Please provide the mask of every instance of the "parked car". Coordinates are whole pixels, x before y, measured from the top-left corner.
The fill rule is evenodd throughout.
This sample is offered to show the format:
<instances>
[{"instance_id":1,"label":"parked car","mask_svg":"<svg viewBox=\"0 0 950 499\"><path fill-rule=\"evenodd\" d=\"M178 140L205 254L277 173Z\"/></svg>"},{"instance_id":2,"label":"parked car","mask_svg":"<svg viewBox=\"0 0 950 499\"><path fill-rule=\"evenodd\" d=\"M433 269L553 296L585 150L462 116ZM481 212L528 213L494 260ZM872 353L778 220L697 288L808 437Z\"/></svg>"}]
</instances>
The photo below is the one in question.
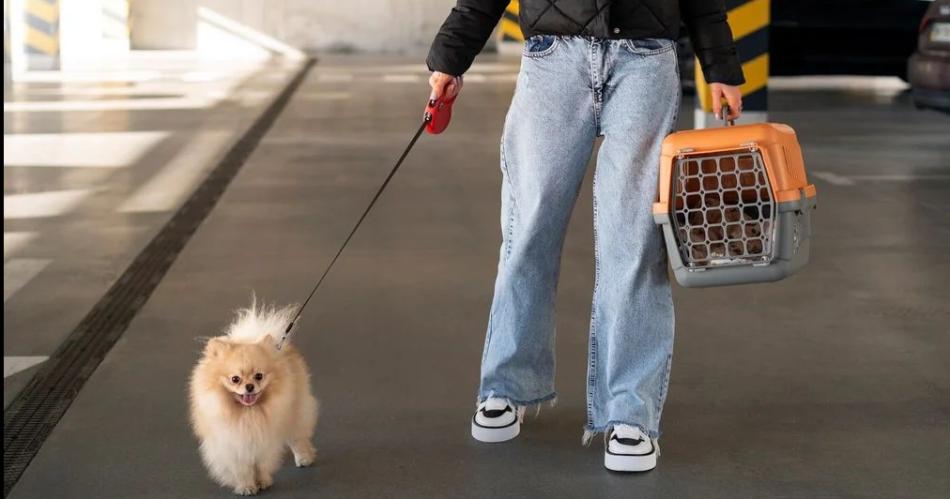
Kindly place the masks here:
<instances>
[{"instance_id":1,"label":"parked car","mask_svg":"<svg viewBox=\"0 0 950 499\"><path fill-rule=\"evenodd\" d=\"M920 108L933 108L950 112L950 0L938 0L931 5L920 24L917 50L910 58L908 64L908 73L915 105Z\"/></svg>"},{"instance_id":2,"label":"parked car","mask_svg":"<svg viewBox=\"0 0 950 499\"><path fill-rule=\"evenodd\" d=\"M920 20L932 2L923 0L772 0L769 40L770 74L774 76L807 75L862 75L895 76L907 79L907 59L916 49ZM693 55L686 42L680 41L681 71L688 89L692 86Z\"/></svg>"}]
</instances>

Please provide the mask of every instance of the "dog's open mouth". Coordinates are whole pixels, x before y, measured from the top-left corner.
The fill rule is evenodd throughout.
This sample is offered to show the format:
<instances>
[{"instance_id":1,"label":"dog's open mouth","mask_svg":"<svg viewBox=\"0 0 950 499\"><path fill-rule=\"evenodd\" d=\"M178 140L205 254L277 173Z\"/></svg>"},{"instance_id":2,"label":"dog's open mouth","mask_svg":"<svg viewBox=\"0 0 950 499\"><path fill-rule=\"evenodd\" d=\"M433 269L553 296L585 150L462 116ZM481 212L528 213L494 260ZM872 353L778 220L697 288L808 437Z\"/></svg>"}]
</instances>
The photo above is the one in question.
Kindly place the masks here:
<instances>
[{"instance_id":1,"label":"dog's open mouth","mask_svg":"<svg viewBox=\"0 0 950 499\"><path fill-rule=\"evenodd\" d=\"M259 393L245 393L243 394L235 394L235 396L241 404L247 406L251 406L255 404L259 396Z\"/></svg>"}]
</instances>

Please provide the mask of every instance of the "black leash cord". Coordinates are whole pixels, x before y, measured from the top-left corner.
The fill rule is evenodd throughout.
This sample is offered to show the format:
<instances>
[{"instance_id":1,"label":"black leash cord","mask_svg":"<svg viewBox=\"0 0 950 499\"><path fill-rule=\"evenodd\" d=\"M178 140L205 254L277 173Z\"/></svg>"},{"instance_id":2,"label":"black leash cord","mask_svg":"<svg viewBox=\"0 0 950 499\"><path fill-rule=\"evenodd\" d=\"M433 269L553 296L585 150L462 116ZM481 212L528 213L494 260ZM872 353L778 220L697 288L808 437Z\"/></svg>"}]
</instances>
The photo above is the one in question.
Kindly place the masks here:
<instances>
[{"instance_id":1,"label":"black leash cord","mask_svg":"<svg viewBox=\"0 0 950 499\"><path fill-rule=\"evenodd\" d=\"M340 256L389 183L432 118L427 112L422 123L386 178L383 182L365 210L354 226L304 302L298 309L294 317L287 326L277 346L280 350L289 337L292 330L295 324L310 301Z\"/></svg>"}]
</instances>

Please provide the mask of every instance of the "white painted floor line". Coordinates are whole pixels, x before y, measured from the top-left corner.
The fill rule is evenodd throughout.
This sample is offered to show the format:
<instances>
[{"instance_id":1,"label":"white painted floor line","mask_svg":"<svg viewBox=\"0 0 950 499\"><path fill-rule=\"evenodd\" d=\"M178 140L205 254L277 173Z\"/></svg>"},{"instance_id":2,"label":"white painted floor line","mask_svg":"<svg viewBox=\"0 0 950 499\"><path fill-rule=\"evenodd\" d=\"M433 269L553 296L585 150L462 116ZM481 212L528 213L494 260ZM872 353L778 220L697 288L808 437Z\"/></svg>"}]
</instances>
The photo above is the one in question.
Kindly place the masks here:
<instances>
[{"instance_id":1,"label":"white painted floor line","mask_svg":"<svg viewBox=\"0 0 950 499\"><path fill-rule=\"evenodd\" d=\"M818 171L810 171L810 175L834 185L841 186L851 186L855 184L854 181L847 177L830 172Z\"/></svg>"},{"instance_id":2,"label":"white painted floor line","mask_svg":"<svg viewBox=\"0 0 950 499\"><path fill-rule=\"evenodd\" d=\"M44 82L82 82L99 84L110 83L126 83L145 82L159 79L163 77L163 72L155 70L118 70L106 69L102 70L48 71L25 71L17 74L17 81L25 83Z\"/></svg>"},{"instance_id":3,"label":"white painted floor line","mask_svg":"<svg viewBox=\"0 0 950 499\"><path fill-rule=\"evenodd\" d=\"M22 90L17 90L11 102L28 101L31 97L56 96L66 96L70 98L77 96L101 98L107 97L118 98L122 96L141 96L164 95L182 97L189 93L198 93L203 94L207 90L200 89L198 85L165 81L158 85L151 85L147 84L131 86L88 86L60 85L53 88L34 88L28 87ZM204 85L213 88L218 85Z\"/></svg>"},{"instance_id":4,"label":"white painted floor line","mask_svg":"<svg viewBox=\"0 0 950 499\"><path fill-rule=\"evenodd\" d=\"M50 357L46 356L4 356L3 366L4 378L5 378L34 366L45 361Z\"/></svg>"},{"instance_id":5,"label":"white painted floor line","mask_svg":"<svg viewBox=\"0 0 950 499\"><path fill-rule=\"evenodd\" d=\"M170 135L168 131L136 131L132 132L75 133L25 134L5 134L3 142L4 156L4 168L15 167L80 167L119 168L131 166L156 145Z\"/></svg>"},{"instance_id":6,"label":"white painted floor line","mask_svg":"<svg viewBox=\"0 0 950 499\"><path fill-rule=\"evenodd\" d=\"M37 232L25 232L4 232L3 236L4 256L4 260L14 255L18 252L32 240L37 236Z\"/></svg>"},{"instance_id":7,"label":"white painted floor line","mask_svg":"<svg viewBox=\"0 0 950 499\"><path fill-rule=\"evenodd\" d=\"M824 171L813 171L809 173L814 177L835 185L842 186L852 186L859 182L905 182L928 181L950 181L950 174L924 174L908 173L886 174L861 174L845 175Z\"/></svg>"},{"instance_id":8,"label":"white painted floor line","mask_svg":"<svg viewBox=\"0 0 950 499\"><path fill-rule=\"evenodd\" d=\"M218 103L216 99L205 97L173 97L169 98L115 99L85 100L42 101L17 101L4 103L4 112L49 112L82 111L116 111L125 110L132 111L155 110L196 109L208 108Z\"/></svg>"},{"instance_id":9,"label":"white painted floor line","mask_svg":"<svg viewBox=\"0 0 950 499\"><path fill-rule=\"evenodd\" d=\"M365 74L381 72L400 73L423 73L428 74L430 69L423 63L415 63L413 64L372 64L350 67L349 69L354 72Z\"/></svg>"},{"instance_id":10,"label":"white painted floor line","mask_svg":"<svg viewBox=\"0 0 950 499\"><path fill-rule=\"evenodd\" d=\"M86 198L97 189L77 189L73 190L66 190L19 194L4 194L3 211L4 220L15 219L51 217L62 215L73 211Z\"/></svg>"},{"instance_id":11,"label":"white painted floor line","mask_svg":"<svg viewBox=\"0 0 950 499\"><path fill-rule=\"evenodd\" d=\"M390 83L415 83L426 81L428 77L428 72L424 73L389 73L377 75L371 74L361 74L361 81L371 81L377 78L381 78L383 82ZM496 71L485 71L477 73L467 73L465 76L465 82L475 83L496 82L512 82L517 80L518 72ZM319 74L315 77L318 82L349 82L354 80L354 74L339 74L330 73L326 74Z\"/></svg>"},{"instance_id":12,"label":"white painted floor line","mask_svg":"<svg viewBox=\"0 0 950 499\"><path fill-rule=\"evenodd\" d=\"M317 132L306 134L270 134L261 139L261 144L269 146L297 146L306 145L310 146L325 145L364 145L372 141L385 141L398 145L406 140L405 132L380 132L372 133L330 134Z\"/></svg>"},{"instance_id":13,"label":"white painted floor line","mask_svg":"<svg viewBox=\"0 0 950 499\"><path fill-rule=\"evenodd\" d=\"M215 164L217 159L233 139L234 131L213 130L200 132L191 140L150 179L140 187L119 206L118 211L125 213L169 211L178 207Z\"/></svg>"},{"instance_id":14,"label":"white painted floor line","mask_svg":"<svg viewBox=\"0 0 950 499\"><path fill-rule=\"evenodd\" d=\"M354 78L353 74L349 73L322 73L316 75L316 82L351 82Z\"/></svg>"},{"instance_id":15,"label":"white painted floor line","mask_svg":"<svg viewBox=\"0 0 950 499\"><path fill-rule=\"evenodd\" d=\"M52 260L42 259L13 258L4 262L4 302L14 295L40 273Z\"/></svg>"},{"instance_id":16,"label":"white painted floor line","mask_svg":"<svg viewBox=\"0 0 950 499\"><path fill-rule=\"evenodd\" d=\"M224 78L228 75L222 71L189 71L184 73L180 76L180 80L184 82L196 83L197 82L212 82Z\"/></svg>"},{"instance_id":17,"label":"white painted floor line","mask_svg":"<svg viewBox=\"0 0 950 499\"><path fill-rule=\"evenodd\" d=\"M480 63L476 62L470 69L469 72L486 73L506 73L517 74L520 69L520 64L494 63Z\"/></svg>"},{"instance_id":18,"label":"white painted floor line","mask_svg":"<svg viewBox=\"0 0 950 499\"><path fill-rule=\"evenodd\" d=\"M517 73L501 73L488 76L488 81L499 82L512 82L517 81L518 75Z\"/></svg>"},{"instance_id":19,"label":"white painted floor line","mask_svg":"<svg viewBox=\"0 0 950 499\"><path fill-rule=\"evenodd\" d=\"M950 175L932 174L863 174L861 175L849 175L848 178L858 181L880 181L901 182L924 181L945 181L950 180Z\"/></svg>"},{"instance_id":20,"label":"white painted floor line","mask_svg":"<svg viewBox=\"0 0 950 499\"><path fill-rule=\"evenodd\" d=\"M361 74L386 73L414 73L427 76L431 72L423 62L416 64L381 64L352 67L348 68L352 72ZM520 69L520 64L516 63L500 62L475 62L466 74L479 73L518 72ZM520 58L521 52L519 48L518 54Z\"/></svg>"},{"instance_id":21,"label":"white painted floor line","mask_svg":"<svg viewBox=\"0 0 950 499\"><path fill-rule=\"evenodd\" d=\"M411 83L423 81L422 75L414 74L384 74L383 77L383 81L387 83Z\"/></svg>"},{"instance_id":22,"label":"white painted floor line","mask_svg":"<svg viewBox=\"0 0 950 499\"><path fill-rule=\"evenodd\" d=\"M332 92L328 91L326 92L317 92L299 93L294 96L294 99L313 100L343 100L350 99L353 95L349 92Z\"/></svg>"},{"instance_id":23,"label":"white painted floor line","mask_svg":"<svg viewBox=\"0 0 950 499\"><path fill-rule=\"evenodd\" d=\"M784 77L770 77L769 82L769 89L814 91L815 90L841 90L868 89L890 91L900 91L908 88L908 84L897 77L869 76L788 76Z\"/></svg>"}]
</instances>

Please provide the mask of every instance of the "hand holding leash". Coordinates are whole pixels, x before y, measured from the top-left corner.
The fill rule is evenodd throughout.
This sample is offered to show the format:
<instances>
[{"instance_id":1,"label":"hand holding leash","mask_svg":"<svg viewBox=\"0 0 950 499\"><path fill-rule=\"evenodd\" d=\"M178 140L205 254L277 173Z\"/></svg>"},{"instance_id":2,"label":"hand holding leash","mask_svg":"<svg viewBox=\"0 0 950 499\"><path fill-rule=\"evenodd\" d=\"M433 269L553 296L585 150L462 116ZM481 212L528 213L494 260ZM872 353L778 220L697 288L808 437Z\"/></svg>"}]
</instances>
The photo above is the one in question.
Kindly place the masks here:
<instances>
[{"instance_id":1,"label":"hand holding leash","mask_svg":"<svg viewBox=\"0 0 950 499\"><path fill-rule=\"evenodd\" d=\"M439 134L446 128L451 117L451 107L461 90L463 85L463 80L462 76L454 76L436 71L431 74L429 82L432 89L430 94L429 103L425 112L433 117L426 131L431 134Z\"/></svg>"},{"instance_id":2,"label":"hand holding leash","mask_svg":"<svg viewBox=\"0 0 950 499\"><path fill-rule=\"evenodd\" d=\"M424 121L426 124L426 131L430 134L440 134L448 127L452 113L452 106L457 96L457 94L445 99L431 99L427 105L424 114Z\"/></svg>"}]
</instances>

